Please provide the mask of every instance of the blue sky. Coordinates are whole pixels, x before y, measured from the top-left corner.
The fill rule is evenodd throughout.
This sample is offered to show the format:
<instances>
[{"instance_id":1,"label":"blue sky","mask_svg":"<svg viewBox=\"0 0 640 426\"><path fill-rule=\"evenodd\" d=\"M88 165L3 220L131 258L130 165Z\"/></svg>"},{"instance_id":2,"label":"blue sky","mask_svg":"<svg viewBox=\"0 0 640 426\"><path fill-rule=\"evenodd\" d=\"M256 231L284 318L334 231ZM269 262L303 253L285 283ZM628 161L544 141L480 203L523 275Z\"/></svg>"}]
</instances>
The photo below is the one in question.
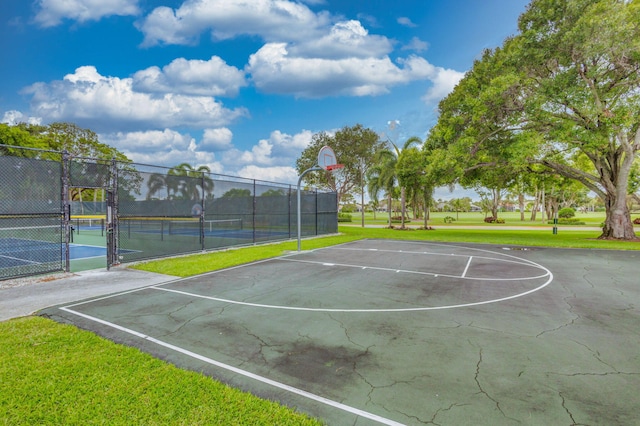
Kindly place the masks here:
<instances>
[{"instance_id":1,"label":"blue sky","mask_svg":"<svg viewBox=\"0 0 640 426\"><path fill-rule=\"evenodd\" d=\"M316 132L330 132L359 123L399 143L414 135L424 138L437 119L437 102L452 89L484 49L501 45L505 38L517 32L517 19L529 2L522 0L118 0L3 0L0 12L0 43L3 65L0 69L0 121L8 123L69 121L97 132L101 141L118 148L136 162L170 166L185 162L209 166L213 172L281 182L296 182L295 161Z\"/></svg>"}]
</instances>

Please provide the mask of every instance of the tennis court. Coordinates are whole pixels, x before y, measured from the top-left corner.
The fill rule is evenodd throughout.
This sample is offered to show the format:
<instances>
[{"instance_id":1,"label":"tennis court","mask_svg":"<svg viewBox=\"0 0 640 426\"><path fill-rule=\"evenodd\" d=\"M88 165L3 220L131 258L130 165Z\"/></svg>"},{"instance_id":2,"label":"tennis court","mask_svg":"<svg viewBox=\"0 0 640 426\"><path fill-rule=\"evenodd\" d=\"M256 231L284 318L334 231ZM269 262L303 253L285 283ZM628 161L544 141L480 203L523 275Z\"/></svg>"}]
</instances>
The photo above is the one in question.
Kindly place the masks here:
<instances>
[{"instance_id":1,"label":"tennis court","mask_svg":"<svg viewBox=\"0 0 640 426\"><path fill-rule=\"evenodd\" d=\"M632 424L637 421L637 390L640 386L639 275L639 252L510 247L379 240L364 240L287 256L44 310L41 314L94 331L117 342L132 345L179 366L198 371L262 397L279 401L334 425L403 424Z\"/></svg>"},{"instance_id":2,"label":"tennis court","mask_svg":"<svg viewBox=\"0 0 640 426\"><path fill-rule=\"evenodd\" d=\"M0 277L20 275L19 271L24 270L26 271L34 267L48 268L52 271L62 269L66 258L65 246L61 241L58 233L58 241L50 241L8 237L0 239ZM102 246L70 243L69 248L69 261L83 261L91 259L99 259L103 261L106 257L106 248Z\"/></svg>"},{"instance_id":3,"label":"tennis court","mask_svg":"<svg viewBox=\"0 0 640 426\"><path fill-rule=\"evenodd\" d=\"M133 235L148 234L157 236L161 240L171 236L180 236L201 238L236 239L253 240L257 238L276 237L287 239L290 233L289 228L285 230L260 229L250 224L245 227L243 218L212 220L203 220L196 218L191 219L177 218L135 218L122 221L122 232L129 240Z\"/></svg>"}]
</instances>

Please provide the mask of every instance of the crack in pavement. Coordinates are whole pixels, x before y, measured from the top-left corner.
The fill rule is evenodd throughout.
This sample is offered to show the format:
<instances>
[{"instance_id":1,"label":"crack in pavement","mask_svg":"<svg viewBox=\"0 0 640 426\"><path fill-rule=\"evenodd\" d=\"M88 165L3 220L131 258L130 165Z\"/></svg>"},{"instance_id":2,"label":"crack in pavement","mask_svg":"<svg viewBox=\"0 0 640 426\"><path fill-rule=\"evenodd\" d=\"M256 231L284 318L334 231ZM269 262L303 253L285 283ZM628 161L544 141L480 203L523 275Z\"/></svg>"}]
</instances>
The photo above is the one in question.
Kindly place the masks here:
<instances>
[{"instance_id":1,"label":"crack in pavement","mask_svg":"<svg viewBox=\"0 0 640 426\"><path fill-rule=\"evenodd\" d=\"M566 400L563 395L562 392L558 392L559 397L560 396L561 400L561 404L563 408L569 416L571 420L571 422L570 426L588 426L588 425L581 423L577 423L572 413L566 405Z\"/></svg>"},{"instance_id":2,"label":"crack in pavement","mask_svg":"<svg viewBox=\"0 0 640 426\"><path fill-rule=\"evenodd\" d=\"M483 361L483 349L479 347L479 357L478 361L476 365L476 369L474 377L475 382L478 388L480 393L484 395L491 401L495 404L497 410L506 418L520 423L517 419L507 416L504 412L500 406L500 402L493 397L485 390L480 382L479 378L480 374L480 368ZM476 346L470 341L468 342L473 346Z\"/></svg>"},{"instance_id":3,"label":"crack in pavement","mask_svg":"<svg viewBox=\"0 0 640 426\"><path fill-rule=\"evenodd\" d=\"M564 328L569 327L573 325L582 318L580 314L574 312L575 307L569 302L569 299L575 299L577 294L563 285L562 287L571 294L562 298L563 302L569 307L568 311L575 317L570 321L552 329L544 330L536 335L535 337L538 338L547 333L550 333L558 331Z\"/></svg>"},{"instance_id":4,"label":"crack in pavement","mask_svg":"<svg viewBox=\"0 0 640 426\"><path fill-rule=\"evenodd\" d=\"M435 425L440 426L440 424L436 422L436 417L441 413L449 411L455 407L461 407L466 406L471 404L452 403L452 404L448 405L450 406L445 408L440 408L434 413L432 417L427 423L428 424L433 424Z\"/></svg>"},{"instance_id":5,"label":"crack in pavement","mask_svg":"<svg viewBox=\"0 0 640 426\"><path fill-rule=\"evenodd\" d=\"M407 380L396 380L391 383L377 386L368 381L363 375L356 371L354 372L371 388L367 394L367 401L366 405L372 405L380 407L389 413L397 413L407 418L416 420L422 424L428 424L433 422L422 419L414 414L406 413L397 409L389 409L385 404L379 403L373 401L373 393L379 390L387 388L392 388L400 384L412 384L417 379L424 376L415 376Z\"/></svg>"},{"instance_id":6,"label":"crack in pavement","mask_svg":"<svg viewBox=\"0 0 640 426\"><path fill-rule=\"evenodd\" d=\"M348 330L346 326L345 326L343 322L335 318L331 313L327 313L328 317L332 320L339 324L340 328L344 331L345 336L350 343L361 348L365 348L368 353L369 348L370 348L376 345L374 345L368 346L370 347L365 347L365 346L355 342L351 337L348 332Z\"/></svg>"}]
</instances>

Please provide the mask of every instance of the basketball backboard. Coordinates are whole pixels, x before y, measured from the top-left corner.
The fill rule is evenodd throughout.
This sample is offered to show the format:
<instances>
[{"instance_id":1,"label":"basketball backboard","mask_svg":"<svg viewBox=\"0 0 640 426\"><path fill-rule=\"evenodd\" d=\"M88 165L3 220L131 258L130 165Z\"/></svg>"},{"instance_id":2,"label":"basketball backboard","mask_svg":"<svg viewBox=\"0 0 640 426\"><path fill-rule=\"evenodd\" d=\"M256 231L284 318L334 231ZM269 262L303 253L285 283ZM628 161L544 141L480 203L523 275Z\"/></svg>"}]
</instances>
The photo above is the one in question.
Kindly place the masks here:
<instances>
[{"instance_id":1,"label":"basketball backboard","mask_svg":"<svg viewBox=\"0 0 640 426\"><path fill-rule=\"evenodd\" d=\"M332 148L328 146L323 146L320 150L318 154L318 165L325 170L337 164L337 161L335 153Z\"/></svg>"}]
</instances>

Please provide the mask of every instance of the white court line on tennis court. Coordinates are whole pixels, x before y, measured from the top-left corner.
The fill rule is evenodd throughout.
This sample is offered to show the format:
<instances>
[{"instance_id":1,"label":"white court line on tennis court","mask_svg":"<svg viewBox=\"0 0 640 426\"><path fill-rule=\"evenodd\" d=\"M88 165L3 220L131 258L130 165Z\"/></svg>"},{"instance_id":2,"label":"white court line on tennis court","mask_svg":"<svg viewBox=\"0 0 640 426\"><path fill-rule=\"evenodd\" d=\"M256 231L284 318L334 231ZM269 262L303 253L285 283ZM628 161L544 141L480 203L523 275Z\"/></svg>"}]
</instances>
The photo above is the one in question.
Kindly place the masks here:
<instances>
[{"instance_id":1,"label":"white court line on tennis court","mask_svg":"<svg viewBox=\"0 0 640 426\"><path fill-rule=\"evenodd\" d=\"M40 264L43 262L32 261L27 259L4 255L0 255L0 257L8 259L20 261L32 264Z\"/></svg>"},{"instance_id":2,"label":"white court line on tennis court","mask_svg":"<svg viewBox=\"0 0 640 426\"><path fill-rule=\"evenodd\" d=\"M274 380L232 366L212 359L180 347L125 327L85 314L73 310L66 307L61 308L61 310L118 330L129 334L196 359L243 376L315 401L385 425L396 426L404 426L403 424L332 400Z\"/></svg>"}]
</instances>

